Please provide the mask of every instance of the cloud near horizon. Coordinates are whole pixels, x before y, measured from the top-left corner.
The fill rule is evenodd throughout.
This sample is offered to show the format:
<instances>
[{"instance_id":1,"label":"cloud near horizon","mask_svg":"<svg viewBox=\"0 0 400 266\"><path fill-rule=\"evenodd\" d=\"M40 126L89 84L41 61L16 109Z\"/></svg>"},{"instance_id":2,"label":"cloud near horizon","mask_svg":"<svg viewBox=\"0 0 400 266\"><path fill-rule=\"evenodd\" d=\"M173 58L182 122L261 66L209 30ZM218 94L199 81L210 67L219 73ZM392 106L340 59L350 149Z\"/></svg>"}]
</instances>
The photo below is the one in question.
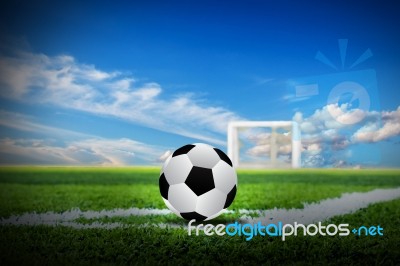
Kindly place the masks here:
<instances>
[{"instance_id":1,"label":"cloud near horizon","mask_svg":"<svg viewBox=\"0 0 400 266\"><path fill-rule=\"evenodd\" d=\"M337 158L334 154L345 150L353 145L360 144L376 143L382 141L388 141L396 137L400 136L400 106L394 111L369 111L353 108L347 104L330 104L318 109L310 116L305 118L301 112L296 112L293 118L293 120L299 123L302 133L302 138L304 162L305 166L322 166L326 165L335 166L335 165L342 166L347 162L341 158ZM348 153L347 160L351 161L351 153Z\"/></svg>"},{"instance_id":2,"label":"cloud near horizon","mask_svg":"<svg viewBox=\"0 0 400 266\"><path fill-rule=\"evenodd\" d=\"M45 125L37 122L33 117L18 113L4 111L0 110L0 125L8 128L15 129L19 131L32 133L36 138L8 137L0 139L0 164L34 164L57 165L94 165L115 166L145 164L159 164L159 159L170 147L163 147L141 142L128 138L121 138L111 139Z\"/></svg>"},{"instance_id":3,"label":"cloud near horizon","mask_svg":"<svg viewBox=\"0 0 400 266\"><path fill-rule=\"evenodd\" d=\"M144 164L158 164L159 162L154 159L161 155L162 151L152 148L145 144L129 139L124 138L118 139L86 139L68 142L63 145L56 144L52 140L34 139L17 139L5 138L0 140L0 153L7 156L12 156L5 159L3 158L0 163L5 164L29 164L62 165L89 165L118 166Z\"/></svg>"},{"instance_id":4,"label":"cloud near horizon","mask_svg":"<svg viewBox=\"0 0 400 266\"><path fill-rule=\"evenodd\" d=\"M301 132L303 166L312 167L330 166L339 167L345 167L350 165L352 160L350 150L353 145L362 144L367 145L382 141L389 141L400 136L400 106L394 111L366 111L359 109L353 108L348 104L329 104L319 109L316 109L310 116L306 117L300 112L296 112L292 120L300 124ZM251 131L242 134L242 140L254 145L246 149L246 154L257 157L266 156L268 157L270 152L271 133L267 132L259 132ZM278 155L290 155L291 149L290 129L287 134L280 134L276 135L277 151Z\"/></svg>"},{"instance_id":5,"label":"cloud near horizon","mask_svg":"<svg viewBox=\"0 0 400 266\"><path fill-rule=\"evenodd\" d=\"M382 121L376 120L367 123L353 134L352 139L355 142L361 142L372 143L387 140L396 136L400 136L400 106L394 111L385 111L381 112L380 116ZM374 112L372 115L376 115Z\"/></svg>"}]
</instances>

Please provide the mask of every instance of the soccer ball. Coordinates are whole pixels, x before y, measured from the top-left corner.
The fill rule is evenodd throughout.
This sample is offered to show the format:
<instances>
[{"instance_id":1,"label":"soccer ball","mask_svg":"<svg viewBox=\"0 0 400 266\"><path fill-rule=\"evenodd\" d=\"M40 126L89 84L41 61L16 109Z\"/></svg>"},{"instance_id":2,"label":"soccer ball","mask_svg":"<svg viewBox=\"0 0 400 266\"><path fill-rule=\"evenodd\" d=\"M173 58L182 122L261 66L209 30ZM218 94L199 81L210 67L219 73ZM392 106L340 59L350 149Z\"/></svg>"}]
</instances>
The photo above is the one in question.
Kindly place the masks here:
<instances>
[{"instance_id":1,"label":"soccer ball","mask_svg":"<svg viewBox=\"0 0 400 266\"><path fill-rule=\"evenodd\" d=\"M237 177L231 161L225 153L218 149L206 144L196 143L197 144L186 145L178 149L167 158L161 170L159 181L159 186L161 195L166 205L172 212L185 219L190 220L195 219L196 221L209 220L214 218L221 214L226 208L230 206L235 197L237 188Z\"/></svg>"}]
</instances>

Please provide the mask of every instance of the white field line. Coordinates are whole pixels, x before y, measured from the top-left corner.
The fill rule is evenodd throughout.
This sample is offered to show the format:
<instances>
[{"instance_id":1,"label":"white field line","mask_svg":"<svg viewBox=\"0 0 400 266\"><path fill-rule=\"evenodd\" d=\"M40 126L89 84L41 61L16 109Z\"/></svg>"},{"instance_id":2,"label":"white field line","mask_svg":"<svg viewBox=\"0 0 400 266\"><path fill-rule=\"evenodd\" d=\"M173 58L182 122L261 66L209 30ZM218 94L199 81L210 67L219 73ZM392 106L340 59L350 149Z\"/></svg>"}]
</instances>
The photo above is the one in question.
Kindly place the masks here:
<instances>
[{"instance_id":1,"label":"white field line","mask_svg":"<svg viewBox=\"0 0 400 266\"><path fill-rule=\"evenodd\" d=\"M242 223L256 223L260 221L262 224L271 223L276 223L280 221L284 224L292 224L296 222L304 224L309 224L327 220L335 216L354 213L360 209L368 207L371 204L388 201L400 198L400 188L396 188L392 189L376 189L372 191L361 193L363 192L344 193L338 198L327 199L323 200L318 203L304 203L304 209L275 209L256 212L257 217L242 216L239 220Z\"/></svg>"},{"instance_id":2,"label":"white field line","mask_svg":"<svg viewBox=\"0 0 400 266\"><path fill-rule=\"evenodd\" d=\"M70 210L60 213L56 213L51 211L44 213L39 213L33 212L29 213L25 213L21 215L13 215L5 219L1 218L0 225L6 224L19 225L37 225L44 224L48 225L63 224L69 224L73 221L79 218L91 219L95 219L111 217L145 216L148 215L165 215L173 213L167 209L145 209L135 208L123 209L119 209L96 211L82 211L78 208ZM78 224L83 226L85 224ZM100 225L97 227L101 227Z\"/></svg>"},{"instance_id":3,"label":"white field line","mask_svg":"<svg viewBox=\"0 0 400 266\"><path fill-rule=\"evenodd\" d=\"M320 221L324 221L338 215L349 214L357 211L362 208L367 208L370 204L388 201L400 198L400 188L392 189L378 189L368 192L361 192L345 193L340 196L341 197L323 200L318 203L304 203L304 209L279 209L275 208L270 210L239 210L240 217L238 222L245 223L256 223L260 221L264 224L271 223L283 222L283 224L296 222L306 224L314 223ZM82 211L79 209L74 209L60 213L52 212L40 213L33 212L20 215L14 215L7 218L0 218L0 225L44 225L55 226L59 225L81 229L90 228L102 228L109 229L125 227L139 226L155 226L163 228L167 227L172 228L185 228L185 226L174 224L150 224L134 225L119 223L103 223L98 221L88 224L84 224L73 221L79 218L94 219L109 217L121 217L155 215L166 215L172 213L167 209L147 209L132 208L128 209L120 209L96 211ZM249 214L254 215L258 217L250 217ZM232 211L225 211L228 213L235 213Z\"/></svg>"}]
</instances>

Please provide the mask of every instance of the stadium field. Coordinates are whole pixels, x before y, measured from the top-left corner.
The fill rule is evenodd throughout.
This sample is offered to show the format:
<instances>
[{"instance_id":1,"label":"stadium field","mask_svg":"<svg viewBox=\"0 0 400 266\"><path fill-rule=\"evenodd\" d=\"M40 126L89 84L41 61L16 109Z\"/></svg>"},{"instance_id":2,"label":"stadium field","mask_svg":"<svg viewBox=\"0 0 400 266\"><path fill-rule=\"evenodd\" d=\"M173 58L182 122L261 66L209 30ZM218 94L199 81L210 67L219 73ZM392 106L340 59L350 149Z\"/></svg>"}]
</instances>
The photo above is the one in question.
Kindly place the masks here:
<instances>
[{"instance_id":1,"label":"stadium field","mask_svg":"<svg viewBox=\"0 0 400 266\"><path fill-rule=\"evenodd\" d=\"M153 167L117 168L87 167L1 167L0 172L0 265L9 265L110 264L267 264L396 264L400 264L400 170L369 169L357 170L302 169L298 170L238 170L238 189L236 197L228 212L209 222L213 224L228 224L237 221L251 221L263 218L271 220L288 216L311 221L320 219L325 224L349 224L351 229L363 226L382 226L385 234L373 236L351 234L347 236L306 236L288 237L284 242L280 237L256 236L248 242L245 236L206 236L202 231L199 236L188 235L187 222L167 210L160 196L158 185L159 168Z\"/></svg>"}]
</instances>

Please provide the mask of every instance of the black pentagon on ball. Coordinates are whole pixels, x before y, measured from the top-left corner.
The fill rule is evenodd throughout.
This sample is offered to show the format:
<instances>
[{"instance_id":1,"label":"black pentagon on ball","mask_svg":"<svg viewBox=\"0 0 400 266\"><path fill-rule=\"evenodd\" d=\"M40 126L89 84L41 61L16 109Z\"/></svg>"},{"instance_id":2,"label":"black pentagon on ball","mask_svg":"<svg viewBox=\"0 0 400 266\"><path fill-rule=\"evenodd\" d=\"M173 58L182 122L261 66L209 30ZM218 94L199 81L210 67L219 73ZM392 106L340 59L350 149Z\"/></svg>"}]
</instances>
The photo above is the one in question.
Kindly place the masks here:
<instances>
[{"instance_id":1,"label":"black pentagon on ball","mask_svg":"<svg viewBox=\"0 0 400 266\"><path fill-rule=\"evenodd\" d=\"M192 149L196 146L194 145L189 144L184 146L183 146L179 148L176 150L175 151L172 156L173 157L184 154L186 154Z\"/></svg>"},{"instance_id":2,"label":"black pentagon on ball","mask_svg":"<svg viewBox=\"0 0 400 266\"><path fill-rule=\"evenodd\" d=\"M212 170L210 169L194 166L193 167L188 176L185 182L186 185L198 196L199 196L215 188L215 184L214 182Z\"/></svg>"},{"instance_id":3,"label":"black pentagon on ball","mask_svg":"<svg viewBox=\"0 0 400 266\"><path fill-rule=\"evenodd\" d=\"M159 185L160 193L164 199L168 199L168 193L170 185L169 184L165 177L164 173L162 173L159 179Z\"/></svg>"},{"instance_id":4,"label":"black pentagon on ball","mask_svg":"<svg viewBox=\"0 0 400 266\"><path fill-rule=\"evenodd\" d=\"M220 159L224 161L229 165L232 167L233 166L231 160L229 158L224 152L217 148L214 148L214 149L220 158Z\"/></svg>"},{"instance_id":5,"label":"black pentagon on ball","mask_svg":"<svg viewBox=\"0 0 400 266\"><path fill-rule=\"evenodd\" d=\"M204 216L196 212L190 212L186 213L180 213L183 218L187 220L191 220L195 219L197 221L202 221L206 219L207 217Z\"/></svg>"},{"instance_id":6,"label":"black pentagon on ball","mask_svg":"<svg viewBox=\"0 0 400 266\"><path fill-rule=\"evenodd\" d=\"M228 194L226 200L224 207L224 209L230 206L232 203L235 197L236 193L237 190L236 185L235 185Z\"/></svg>"}]
</instances>

